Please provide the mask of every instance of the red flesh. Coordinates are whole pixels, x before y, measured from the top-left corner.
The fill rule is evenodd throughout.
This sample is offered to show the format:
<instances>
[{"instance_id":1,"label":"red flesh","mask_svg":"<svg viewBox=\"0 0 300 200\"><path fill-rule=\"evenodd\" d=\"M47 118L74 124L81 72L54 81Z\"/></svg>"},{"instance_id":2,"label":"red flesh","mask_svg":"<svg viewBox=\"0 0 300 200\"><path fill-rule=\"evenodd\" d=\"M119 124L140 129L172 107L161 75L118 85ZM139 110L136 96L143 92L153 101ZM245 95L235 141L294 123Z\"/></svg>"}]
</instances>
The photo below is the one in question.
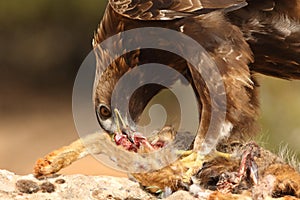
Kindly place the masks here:
<instances>
[{"instance_id":1,"label":"red flesh","mask_svg":"<svg viewBox=\"0 0 300 200\"><path fill-rule=\"evenodd\" d=\"M121 133L117 133L114 135L114 139L115 143L119 146L121 146L126 150L134 152L136 152L142 147L143 147L151 151L156 150L163 147L165 144L165 142L160 140L159 140L153 144L152 144L148 141L146 137L142 136L140 133L136 132L133 137L133 143L129 140L127 135Z\"/></svg>"}]
</instances>

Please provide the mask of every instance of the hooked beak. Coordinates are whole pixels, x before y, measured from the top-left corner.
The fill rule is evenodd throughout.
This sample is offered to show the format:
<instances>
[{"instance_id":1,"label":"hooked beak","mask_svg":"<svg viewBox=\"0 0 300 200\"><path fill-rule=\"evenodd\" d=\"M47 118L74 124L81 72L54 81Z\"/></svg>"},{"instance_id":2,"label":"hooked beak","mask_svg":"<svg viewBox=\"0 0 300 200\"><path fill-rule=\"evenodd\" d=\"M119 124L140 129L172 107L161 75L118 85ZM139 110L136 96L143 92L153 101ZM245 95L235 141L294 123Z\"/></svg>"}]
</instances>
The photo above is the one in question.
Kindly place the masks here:
<instances>
[{"instance_id":1,"label":"hooked beak","mask_svg":"<svg viewBox=\"0 0 300 200\"><path fill-rule=\"evenodd\" d=\"M117 132L123 134L125 134L130 142L133 144L134 144L133 132L128 124L126 124L121 115L118 109L115 108L114 111L116 118L115 116L115 121L117 128Z\"/></svg>"}]
</instances>

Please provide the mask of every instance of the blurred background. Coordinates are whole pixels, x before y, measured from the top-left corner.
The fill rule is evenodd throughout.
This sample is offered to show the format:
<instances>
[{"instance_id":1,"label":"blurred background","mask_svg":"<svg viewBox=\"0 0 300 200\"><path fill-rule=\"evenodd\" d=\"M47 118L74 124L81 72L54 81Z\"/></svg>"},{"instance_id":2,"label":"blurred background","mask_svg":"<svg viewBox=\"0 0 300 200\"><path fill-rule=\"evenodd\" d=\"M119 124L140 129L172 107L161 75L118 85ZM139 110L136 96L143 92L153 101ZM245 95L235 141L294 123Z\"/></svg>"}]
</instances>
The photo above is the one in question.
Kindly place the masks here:
<instances>
[{"instance_id":1,"label":"blurred background","mask_svg":"<svg viewBox=\"0 0 300 200\"><path fill-rule=\"evenodd\" d=\"M55 149L70 143L78 138L74 125L72 115L72 87L77 71L85 57L91 50L91 40L104 11L106 1L100 0L67 0L63 1L53 0L27 0L26 3L20 0L0 0L0 90L0 169L7 169L19 174L32 173L32 168L36 160ZM261 94L262 114L260 118L262 126L262 136L257 137L266 147L276 152L280 147L288 144L290 149L299 157L300 153L300 81L293 82L260 76L258 76L261 84ZM113 170L102 165L90 156L77 162L61 172L68 174L75 173L104 175L125 176L125 174Z\"/></svg>"}]
</instances>

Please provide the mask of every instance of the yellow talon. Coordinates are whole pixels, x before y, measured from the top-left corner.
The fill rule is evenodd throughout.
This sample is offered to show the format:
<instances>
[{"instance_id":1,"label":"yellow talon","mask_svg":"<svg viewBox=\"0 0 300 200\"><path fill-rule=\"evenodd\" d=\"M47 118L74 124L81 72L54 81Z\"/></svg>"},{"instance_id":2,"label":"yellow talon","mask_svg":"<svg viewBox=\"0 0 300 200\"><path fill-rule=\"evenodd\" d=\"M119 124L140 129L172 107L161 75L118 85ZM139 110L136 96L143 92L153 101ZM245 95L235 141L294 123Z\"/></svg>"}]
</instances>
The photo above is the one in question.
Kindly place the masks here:
<instances>
[{"instance_id":1,"label":"yellow talon","mask_svg":"<svg viewBox=\"0 0 300 200\"><path fill-rule=\"evenodd\" d=\"M183 159L182 157L181 162L193 162L195 161L197 157L197 153L192 151L188 151L182 154Z\"/></svg>"},{"instance_id":2,"label":"yellow talon","mask_svg":"<svg viewBox=\"0 0 300 200\"><path fill-rule=\"evenodd\" d=\"M193 152L193 150L185 150L187 151L183 150L178 150L177 153L179 155L182 157L185 157L191 155Z\"/></svg>"},{"instance_id":3,"label":"yellow talon","mask_svg":"<svg viewBox=\"0 0 300 200\"><path fill-rule=\"evenodd\" d=\"M232 155L228 153L225 153L218 151L213 152L216 154L215 157L219 156L220 157L227 158L225 159L229 159L233 156Z\"/></svg>"}]
</instances>

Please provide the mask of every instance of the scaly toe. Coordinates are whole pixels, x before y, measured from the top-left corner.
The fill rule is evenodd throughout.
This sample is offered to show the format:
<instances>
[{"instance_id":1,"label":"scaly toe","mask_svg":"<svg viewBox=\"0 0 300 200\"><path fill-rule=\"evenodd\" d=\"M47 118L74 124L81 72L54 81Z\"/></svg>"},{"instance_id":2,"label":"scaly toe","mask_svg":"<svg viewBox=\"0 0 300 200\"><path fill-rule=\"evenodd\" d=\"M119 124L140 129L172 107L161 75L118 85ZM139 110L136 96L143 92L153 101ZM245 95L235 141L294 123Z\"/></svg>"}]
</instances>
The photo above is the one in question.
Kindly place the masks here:
<instances>
[{"instance_id":1,"label":"scaly toe","mask_svg":"<svg viewBox=\"0 0 300 200\"><path fill-rule=\"evenodd\" d=\"M222 152L218 151L216 151L214 152L215 156L214 154L215 157L213 158L218 157L222 157L228 159L232 158L232 154Z\"/></svg>"},{"instance_id":2,"label":"scaly toe","mask_svg":"<svg viewBox=\"0 0 300 200\"><path fill-rule=\"evenodd\" d=\"M181 162L183 167L187 169L182 178L183 182L186 183L190 183L191 179L191 177L195 175L202 167L203 164L205 160L205 156L201 155L197 152L193 151L188 151L181 154L185 156L179 161Z\"/></svg>"}]
</instances>

